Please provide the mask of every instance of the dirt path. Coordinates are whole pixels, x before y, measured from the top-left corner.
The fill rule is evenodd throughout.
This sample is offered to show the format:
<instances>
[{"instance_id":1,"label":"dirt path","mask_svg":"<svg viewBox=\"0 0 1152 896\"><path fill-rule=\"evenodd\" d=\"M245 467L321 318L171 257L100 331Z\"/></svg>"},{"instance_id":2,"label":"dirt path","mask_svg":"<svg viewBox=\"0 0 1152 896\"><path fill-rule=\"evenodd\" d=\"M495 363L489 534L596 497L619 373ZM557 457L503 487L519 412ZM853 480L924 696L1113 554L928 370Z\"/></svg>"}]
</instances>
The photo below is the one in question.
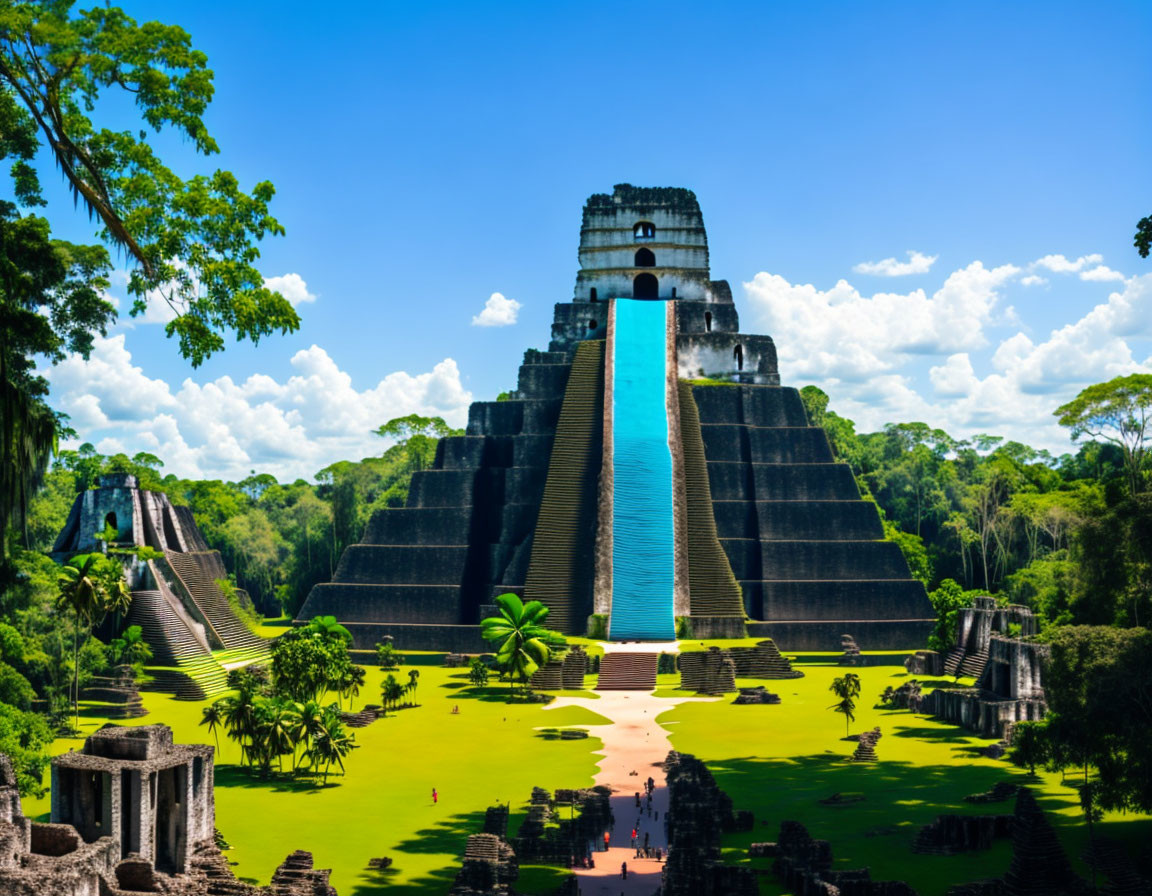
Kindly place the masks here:
<instances>
[{"instance_id":1,"label":"dirt path","mask_svg":"<svg viewBox=\"0 0 1152 896\"><path fill-rule=\"evenodd\" d=\"M598 700L590 702L581 698L559 698L546 708L550 709L571 705L584 706L612 720L612 725L588 726L589 733L601 739L603 745L594 784L609 786L613 791L611 802L615 822L610 837L610 848L605 853L602 840L594 846L595 868L574 870L580 881L580 896L651 896L660 885L663 864L654 858L637 858L631 840L631 830L637 828L637 846L643 846L646 834L650 848L666 851L665 819L668 806L668 796L662 764L671 747L667 729L656 723L656 716L680 703L709 698L659 698L641 691L605 691ZM650 810L644 784L650 776L655 784ZM623 880L621 865L627 862L628 878ZM640 808L636 804L636 793L640 795Z\"/></svg>"}]
</instances>

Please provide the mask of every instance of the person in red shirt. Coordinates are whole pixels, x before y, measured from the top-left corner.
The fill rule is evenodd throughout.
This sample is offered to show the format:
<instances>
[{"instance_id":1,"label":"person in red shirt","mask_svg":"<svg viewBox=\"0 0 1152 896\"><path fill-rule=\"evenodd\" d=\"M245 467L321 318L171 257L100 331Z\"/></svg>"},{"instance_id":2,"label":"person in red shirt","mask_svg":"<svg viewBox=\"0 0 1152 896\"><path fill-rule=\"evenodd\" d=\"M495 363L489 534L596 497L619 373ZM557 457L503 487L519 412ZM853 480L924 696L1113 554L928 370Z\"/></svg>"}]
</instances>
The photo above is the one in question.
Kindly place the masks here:
<instances>
[{"instance_id":1,"label":"person in red shirt","mask_svg":"<svg viewBox=\"0 0 1152 896\"><path fill-rule=\"evenodd\" d=\"M609 847L610 835L609 831L605 831L603 837L604 847L604 851L608 851Z\"/></svg>"}]
</instances>

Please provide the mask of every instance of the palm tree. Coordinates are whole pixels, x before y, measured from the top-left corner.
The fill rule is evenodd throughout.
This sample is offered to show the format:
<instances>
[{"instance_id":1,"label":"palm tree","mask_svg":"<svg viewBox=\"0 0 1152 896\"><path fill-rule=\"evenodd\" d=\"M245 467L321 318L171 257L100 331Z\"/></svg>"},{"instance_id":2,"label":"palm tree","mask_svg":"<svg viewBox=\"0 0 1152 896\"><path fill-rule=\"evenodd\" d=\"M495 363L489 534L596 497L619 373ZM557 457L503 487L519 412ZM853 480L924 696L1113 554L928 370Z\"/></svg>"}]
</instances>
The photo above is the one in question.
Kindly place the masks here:
<instances>
[{"instance_id":1,"label":"palm tree","mask_svg":"<svg viewBox=\"0 0 1152 896\"><path fill-rule=\"evenodd\" d=\"M846 738L849 733L849 724L855 720L854 712L856 705L850 697L845 697L828 708L845 716L846 728Z\"/></svg>"},{"instance_id":2,"label":"palm tree","mask_svg":"<svg viewBox=\"0 0 1152 896\"><path fill-rule=\"evenodd\" d=\"M210 734L214 735L216 746L217 755L219 752L219 740L217 728L223 725L224 721L224 715L219 701L217 701L202 709L202 718L199 724L207 726Z\"/></svg>"},{"instance_id":3,"label":"palm tree","mask_svg":"<svg viewBox=\"0 0 1152 896\"><path fill-rule=\"evenodd\" d=\"M366 684L366 668L361 666L351 666L346 677L346 683L345 694L349 700L349 710L352 711L352 701L360 695L361 689Z\"/></svg>"},{"instance_id":4,"label":"palm tree","mask_svg":"<svg viewBox=\"0 0 1152 896\"><path fill-rule=\"evenodd\" d=\"M829 687L830 691L840 698L839 702L828 708L845 715L847 737L850 722L855 720L854 711L856 707L854 698L859 696L861 692L861 685L859 675L850 672L835 678Z\"/></svg>"},{"instance_id":5,"label":"palm tree","mask_svg":"<svg viewBox=\"0 0 1152 896\"><path fill-rule=\"evenodd\" d=\"M419 669L410 669L408 675L409 680L408 689L409 691L414 697L420 675Z\"/></svg>"},{"instance_id":6,"label":"palm tree","mask_svg":"<svg viewBox=\"0 0 1152 896\"><path fill-rule=\"evenodd\" d=\"M324 720L325 714L319 703L313 699L302 703L295 704L293 719L294 724L293 733L294 744L304 746L299 759L307 759L316 740L325 730ZM294 752L294 769L299 767Z\"/></svg>"},{"instance_id":7,"label":"palm tree","mask_svg":"<svg viewBox=\"0 0 1152 896\"><path fill-rule=\"evenodd\" d=\"M100 574L102 564L106 561L100 553L75 555L62 569L58 577L59 594L56 602L61 609L70 609L76 616L73 643L74 679L72 695L76 727L78 730L79 655L79 639L81 627L90 630L96 616L105 605L105 585Z\"/></svg>"},{"instance_id":8,"label":"palm tree","mask_svg":"<svg viewBox=\"0 0 1152 896\"><path fill-rule=\"evenodd\" d=\"M386 711L389 706L395 707L397 703L403 695L404 691L403 687L399 682L394 675L390 674L384 680L381 693L383 704Z\"/></svg>"},{"instance_id":9,"label":"palm tree","mask_svg":"<svg viewBox=\"0 0 1152 896\"><path fill-rule=\"evenodd\" d=\"M510 673L510 687L514 689L514 682L517 677L525 684L532 674L550 658L552 647L563 646L566 642L562 635L542 627L549 611L540 601L532 600L526 604L515 593L507 593L494 598L500 615L482 620L482 636L488 641L499 644L496 654L498 663Z\"/></svg>"},{"instance_id":10,"label":"palm tree","mask_svg":"<svg viewBox=\"0 0 1152 896\"><path fill-rule=\"evenodd\" d=\"M356 747L353 735L348 732L342 721L333 713L328 717L323 730L312 745L311 756L313 762L324 764L323 779L325 785L331 765L335 763L344 771L343 759Z\"/></svg>"}]
</instances>

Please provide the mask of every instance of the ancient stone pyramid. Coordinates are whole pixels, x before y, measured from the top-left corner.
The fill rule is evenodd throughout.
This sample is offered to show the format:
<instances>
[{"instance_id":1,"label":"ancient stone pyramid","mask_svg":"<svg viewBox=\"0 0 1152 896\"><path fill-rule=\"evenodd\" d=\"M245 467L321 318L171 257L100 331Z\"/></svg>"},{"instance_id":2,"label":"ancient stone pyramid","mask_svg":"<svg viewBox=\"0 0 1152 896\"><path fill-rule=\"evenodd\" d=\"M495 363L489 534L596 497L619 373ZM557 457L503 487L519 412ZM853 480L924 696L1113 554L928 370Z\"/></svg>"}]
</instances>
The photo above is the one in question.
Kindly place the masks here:
<instances>
[{"instance_id":1,"label":"ancient stone pyramid","mask_svg":"<svg viewBox=\"0 0 1152 896\"><path fill-rule=\"evenodd\" d=\"M767 336L742 334L728 283L710 279L707 238L696 197L687 189L619 187L590 197L584 208L574 299L556 304L548 351L527 350L515 392L506 400L473 403L465 436L441 440L433 467L413 476L407 507L376 512L359 543L346 549L332 582L315 586L298 616L335 615L352 631L358 647L370 648L386 634L404 649L483 650L477 623L493 610L493 596L509 591L543 601L551 610L549 624L569 633L604 630L614 639L670 639L672 617L689 617L695 637L770 636L785 650L832 650L849 631L865 650L919 647L929 631L934 613L896 544L885 541L876 508L861 499L849 467L835 462L823 430L809 425L797 389L781 387L773 341ZM636 300L662 303L664 313L633 315Z\"/></svg>"}]
</instances>

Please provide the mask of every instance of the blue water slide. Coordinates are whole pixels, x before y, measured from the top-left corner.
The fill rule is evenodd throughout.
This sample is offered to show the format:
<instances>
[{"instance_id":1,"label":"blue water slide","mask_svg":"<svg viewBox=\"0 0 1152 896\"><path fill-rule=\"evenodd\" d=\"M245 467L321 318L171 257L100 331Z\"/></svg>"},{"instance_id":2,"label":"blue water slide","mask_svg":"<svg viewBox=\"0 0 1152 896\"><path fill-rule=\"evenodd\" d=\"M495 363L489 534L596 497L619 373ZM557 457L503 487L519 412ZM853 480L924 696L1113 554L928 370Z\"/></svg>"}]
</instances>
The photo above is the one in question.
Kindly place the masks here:
<instances>
[{"instance_id":1,"label":"blue water slide","mask_svg":"<svg viewBox=\"0 0 1152 896\"><path fill-rule=\"evenodd\" d=\"M674 541L672 469L666 399L665 302L616 298L612 352L613 378L612 448L613 464L613 578L609 637L614 640L669 640L675 637L674 602Z\"/></svg>"}]
</instances>

